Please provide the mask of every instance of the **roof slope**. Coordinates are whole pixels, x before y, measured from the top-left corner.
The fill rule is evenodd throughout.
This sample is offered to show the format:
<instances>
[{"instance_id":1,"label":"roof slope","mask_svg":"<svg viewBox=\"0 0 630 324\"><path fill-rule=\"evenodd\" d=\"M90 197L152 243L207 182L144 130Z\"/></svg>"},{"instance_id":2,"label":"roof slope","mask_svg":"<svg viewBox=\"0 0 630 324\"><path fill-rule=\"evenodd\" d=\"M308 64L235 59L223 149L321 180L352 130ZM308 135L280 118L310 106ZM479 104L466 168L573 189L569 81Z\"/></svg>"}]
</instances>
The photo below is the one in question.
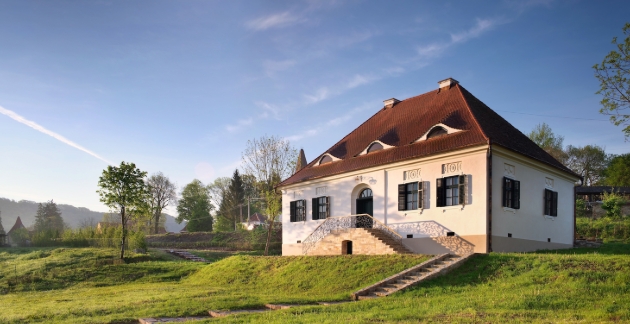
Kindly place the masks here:
<instances>
[{"instance_id":1,"label":"roof slope","mask_svg":"<svg viewBox=\"0 0 630 324\"><path fill-rule=\"evenodd\" d=\"M555 167L570 174L574 174L483 103L458 84L451 87L433 91L401 101L390 108L382 109L305 167L281 183L280 186L366 168L455 150L489 143L497 144ZM418 139L438 123L463 131L414 143ZM358 155L371 143L376 140L395 147L363 155ZM319 158L327 153L341 160L318 165Z\"/></svg>"},{"instance_id":2,"label":"roof slope","mask_svg":"<svg viewBox=\"0 0 630 324\"><path fill-rule=\"evenodd\" d=\"M9 235L15 230L17 230L21 228L25 228L25 227L22 222L20 217L18 216L15 223L11 229L7 233L7 235Z\"/></svg>"}]
</instances>

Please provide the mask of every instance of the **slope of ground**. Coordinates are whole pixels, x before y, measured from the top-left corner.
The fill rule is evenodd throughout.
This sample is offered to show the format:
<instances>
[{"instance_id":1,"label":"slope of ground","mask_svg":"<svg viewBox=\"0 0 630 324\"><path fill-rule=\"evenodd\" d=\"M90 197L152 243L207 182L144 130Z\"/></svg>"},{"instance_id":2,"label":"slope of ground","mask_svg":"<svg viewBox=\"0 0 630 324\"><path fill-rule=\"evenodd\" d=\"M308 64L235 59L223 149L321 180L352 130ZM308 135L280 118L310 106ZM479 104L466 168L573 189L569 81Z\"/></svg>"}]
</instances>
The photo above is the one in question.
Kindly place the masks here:
<instances>
[{"instance_id":1,"label":"slope of ground","mask_svg":"<svg viewBox=\"0 0 630 324\"><path fill-rule=\"evenodd\" d=\"M282 303L287 302L304 303L322 300L346 300L352 291L427 259L427 256L409 255L378 256L296 257L267 257L220 254L224 259L208 265L179 261L159 251L151 251L149 255L131 255L126 264L114 264L115 250L99 249L2 249L0 255L3 265L0 271L0 323L95 323L130 322L142 317L152 317L206 315L209 309L231 309L261 307L267 303Z\"/></svg>"},{"instance_id":2,"label":"slope of ground","mask_svg":"<svg viewBox=\"0 0 630 324\"><path fill-rule=\"evenodd\" d=\"M521 254L514 253L502 254L477 255L460 268L445 276L426 282L406 291L384 298L329 307L311 307L272 312L259 315L246 315L225 319L226 322L302 323L307 322L338 323L397 322L415 323L420 322L480 322L484 323L527 322L545 323L566 322L596 323L603 322L630 322L630 244L607 244L599 249L580 249Z\"/></svg>"}]
</instances>

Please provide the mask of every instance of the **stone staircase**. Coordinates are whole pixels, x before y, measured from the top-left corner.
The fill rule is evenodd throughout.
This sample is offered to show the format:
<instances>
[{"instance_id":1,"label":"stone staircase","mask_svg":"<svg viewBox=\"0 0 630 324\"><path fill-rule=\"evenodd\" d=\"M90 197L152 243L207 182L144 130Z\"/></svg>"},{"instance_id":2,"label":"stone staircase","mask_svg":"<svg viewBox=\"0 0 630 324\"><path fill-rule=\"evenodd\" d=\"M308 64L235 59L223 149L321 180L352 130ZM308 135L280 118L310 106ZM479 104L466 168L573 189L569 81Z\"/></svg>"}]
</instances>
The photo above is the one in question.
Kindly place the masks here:
<instances>
[{"instance_id":1,"label":"stone staircase","mask_svg":"<svg viewBox=\"0 0 630 324\"><path fill-rule=\"evenodd\" d=\"M207 262L210 262L203 258L194 255L187 251L183 250L176 250L171 249L167 250L163 250L169 253L189 261L200 262L209 263Z\"/></svg>"},{"instance_id":2,"label":"stone staircase","mask_svg":"<svg viewBox=\"0 0 630 324\"><path fill-rule=\"evenodd\" d=\"M353 300L361 300L388 296L394 293L419 283L436 277L445 274L461 265L474 254L460 256L448 254L443 254L435 257L422 263L407 269L401 272L360 290L351 295Z\"/></svg>"},{"instance_id":3,"label":"stone staircase","mask_svg":"<svg viewBox=\"0 0 630 324\"><path fill-rule=\"evenodd\" d=\"M369 228L365 228L366 231L393 250L393 252L400 254L412 254L414 253L407 248L399 241L395 240L390 236L379 229Z\"/></svg>"}]
</instances>

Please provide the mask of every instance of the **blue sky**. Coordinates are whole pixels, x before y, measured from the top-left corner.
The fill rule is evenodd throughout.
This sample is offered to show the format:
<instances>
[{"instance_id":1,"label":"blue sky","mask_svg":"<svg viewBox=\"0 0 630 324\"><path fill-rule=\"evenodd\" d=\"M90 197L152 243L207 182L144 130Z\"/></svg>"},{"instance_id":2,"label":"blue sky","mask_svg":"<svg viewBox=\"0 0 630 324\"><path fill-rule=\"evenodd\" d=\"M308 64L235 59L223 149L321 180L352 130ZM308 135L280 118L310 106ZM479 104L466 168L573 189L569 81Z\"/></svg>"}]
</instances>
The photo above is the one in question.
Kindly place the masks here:
<instances>
[{"instance_id":1,"label":"blue sky","mask_svg":"<svg viewBox=\"0 0 630 324\"><path fill-rule=\"evenodd\" d=\"M181 187L196 178L207 183L220 176L229 176L238 167L247 141L266 134L288 138L295 147L304 148L309 162L381 108L383 100L394 97L402 100L437 88L437 81L451 76L524 133L545 121L571 145L600 144L610 153L621 154L630 152L621 130L598 113L600 98L592 67L612 49L612 36L622 36L621 27L629 20L630 2L622 1L246 1L34 1L0 1L0 197L38 201L50 200L106 212L96 193L98 178L108 163L133 162L150 174L161 170Z\"/></svg>"}]
</instances>

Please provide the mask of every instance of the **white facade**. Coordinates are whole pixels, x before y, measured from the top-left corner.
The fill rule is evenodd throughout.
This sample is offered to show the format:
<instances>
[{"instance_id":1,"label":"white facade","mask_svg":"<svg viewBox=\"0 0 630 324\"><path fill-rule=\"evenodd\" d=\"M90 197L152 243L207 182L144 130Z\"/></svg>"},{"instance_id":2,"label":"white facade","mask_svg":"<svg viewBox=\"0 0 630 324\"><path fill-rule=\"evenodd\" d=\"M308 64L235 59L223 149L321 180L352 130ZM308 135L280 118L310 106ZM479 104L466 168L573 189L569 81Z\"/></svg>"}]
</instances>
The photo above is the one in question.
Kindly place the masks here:
<instances>
[{"instance_id":1,"label":"white facade","mask_svg":"<svg viewBox=\"0 0 630 324\"><path fill-rule=\"evenodd\" d=\"M280 187L282 193L283 255L302 255L301 243L325 220L312 220L311 198L329 196L330 217L351 215L356 214L356 200L362 189L371 188L373 195L373 216L403 236L403 244L416 253L432 254L448 252L461 253L499 251L520 251L573 246L574 184L577 178L537 161L497 146L481 145L474 147L450 152L306 181ZM437 208L436 195L436 179L465 174L467 180L465 204ZM398 185L409 182L421 182L425 184L423 209L398 211ZM509 209L502 206L502 185L504 175L521 181L520 209ZM558 192L558 217L543 216L543 194L545 187L551 185L551 189ZM290 201L306 199L306 221L291 222L290 211ZM513 174L506 174L511 169Z\"/></svg>"}]
</instances>

